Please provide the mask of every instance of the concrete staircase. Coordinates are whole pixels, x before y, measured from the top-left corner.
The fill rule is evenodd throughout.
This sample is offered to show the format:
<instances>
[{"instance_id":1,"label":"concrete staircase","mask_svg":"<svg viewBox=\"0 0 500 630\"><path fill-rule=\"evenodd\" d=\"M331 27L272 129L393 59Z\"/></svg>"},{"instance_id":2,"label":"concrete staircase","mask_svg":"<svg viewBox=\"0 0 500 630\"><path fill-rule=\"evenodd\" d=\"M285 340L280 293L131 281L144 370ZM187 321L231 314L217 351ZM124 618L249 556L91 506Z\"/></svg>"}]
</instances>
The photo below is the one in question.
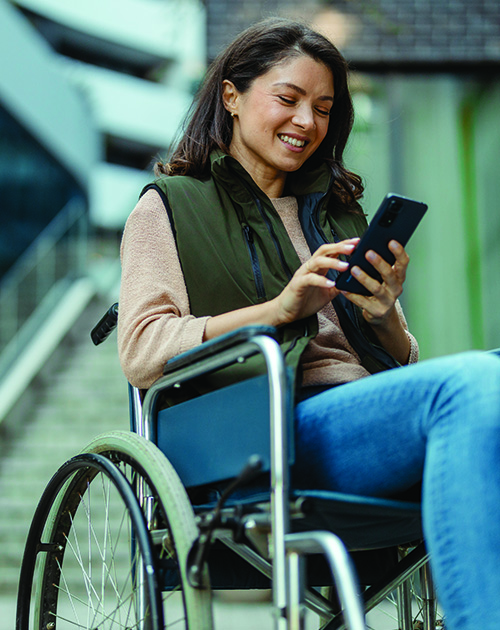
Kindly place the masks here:
<instances>
[{"instance_id":1,"label":"concrete staircase","mask_svg":"<svg viewBox=\"0 0 500 630\"><path fill-rule=\"evenodd\" d=\"M0 460L0 594L14 598L17 591L20 566L26 537L35 508L47 482L62 463L82 450L88 441L96 435L113 429L129 429L127 385L118 362L115 333L97 349L92 343L89 334L95 315L101 316L105 306L93 309L92 315L83 318L71 333L72 341L65 345L62 358L50 375L41 375L44 382L34 397L36 403L30 406L31 411L24 413L9 443L3 446L3 454Z\"/></svg>"}]
</instances>

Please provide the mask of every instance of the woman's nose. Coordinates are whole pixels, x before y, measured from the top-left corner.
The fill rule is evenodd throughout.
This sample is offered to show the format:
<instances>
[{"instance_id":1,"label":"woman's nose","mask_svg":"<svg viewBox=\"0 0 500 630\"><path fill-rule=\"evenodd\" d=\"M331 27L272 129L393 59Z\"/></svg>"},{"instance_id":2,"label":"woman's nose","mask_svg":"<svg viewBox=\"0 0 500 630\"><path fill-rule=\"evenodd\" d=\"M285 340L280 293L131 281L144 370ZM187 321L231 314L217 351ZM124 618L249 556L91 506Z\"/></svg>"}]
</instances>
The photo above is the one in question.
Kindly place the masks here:
<instances>
[{"instance_id":1,"label":"woman's nose","mask_svg":"<svg viewBox=\"0 0 500 630\"><path fill-rule=\"evenodd\" d=\"M307 129L314 128L315 124L314 113L310 107L306 106L303 106L298 109L295 112L292 122L303 129Z\"/></svg>"}]
</instances>

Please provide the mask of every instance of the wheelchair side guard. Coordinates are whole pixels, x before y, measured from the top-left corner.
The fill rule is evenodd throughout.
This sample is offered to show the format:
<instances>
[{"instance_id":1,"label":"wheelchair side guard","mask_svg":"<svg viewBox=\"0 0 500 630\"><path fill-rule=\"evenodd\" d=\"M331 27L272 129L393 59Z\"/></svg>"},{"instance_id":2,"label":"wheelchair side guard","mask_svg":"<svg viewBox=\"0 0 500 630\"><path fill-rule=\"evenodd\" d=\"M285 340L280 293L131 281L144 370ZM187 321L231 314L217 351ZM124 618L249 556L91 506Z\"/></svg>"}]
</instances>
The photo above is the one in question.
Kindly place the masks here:
<instances>
[{"instance_id":1,"label":"wheelchair side guard","mask_svg":"<svg viewBox=\"0 0 500 630\"><path fill-rule=\"evenodd\" d=\"M253 455L261 459L261 473L270 472L271 454L269 431L269 388L267 375L264 374L208 393L174 406L162 409L157 413L153 439L171 462L186 488L216 484L220 487L239 476L242 467ZM288 439L289 465L293 464L293 444ZM292 418L288 417L287 435L292 437ZM262 485L268 490L269 480L262 474Z\"/></svg>"}]
</instances>

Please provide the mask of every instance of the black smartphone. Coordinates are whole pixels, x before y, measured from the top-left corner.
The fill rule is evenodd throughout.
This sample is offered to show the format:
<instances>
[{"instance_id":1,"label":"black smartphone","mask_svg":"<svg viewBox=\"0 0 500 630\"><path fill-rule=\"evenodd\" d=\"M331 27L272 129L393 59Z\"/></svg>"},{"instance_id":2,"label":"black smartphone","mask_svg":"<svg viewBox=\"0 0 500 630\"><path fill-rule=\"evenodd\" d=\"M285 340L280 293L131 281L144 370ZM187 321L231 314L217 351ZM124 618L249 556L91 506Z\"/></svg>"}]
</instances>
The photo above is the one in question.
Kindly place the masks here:
<instances>
[{"instance_id":1,"label":"black smartphone","mask_svg":"<svg viewBox=\"0 0 500 630\"><path fill-rule=\"evenodd\" d=\"M365 255L368 250L373 250L391 265L395 263L395 258L388 247L389 241L394 240L405 246L428 208L426 204L391 193L389 193L384 199L349 260L349 268L338 275L335 285L341 290L363 295L371 295L370 291L355 279L351 272L352 266L358 266L371 276L380 282L382 277L366 259Z\"/></svg>"}]
</instances>

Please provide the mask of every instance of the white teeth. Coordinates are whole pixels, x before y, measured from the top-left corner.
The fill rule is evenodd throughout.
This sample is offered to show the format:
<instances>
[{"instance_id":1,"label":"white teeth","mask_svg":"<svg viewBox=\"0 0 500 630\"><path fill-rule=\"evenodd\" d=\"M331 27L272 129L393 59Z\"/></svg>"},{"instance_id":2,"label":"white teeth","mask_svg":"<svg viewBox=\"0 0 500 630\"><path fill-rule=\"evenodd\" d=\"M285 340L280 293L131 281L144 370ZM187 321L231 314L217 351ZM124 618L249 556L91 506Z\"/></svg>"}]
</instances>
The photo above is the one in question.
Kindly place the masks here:
<instances>
[{"instance_id":1,"label":"white teeth","mask_svg":"<svg viewBox=\"0 0 500 630\"><path fill-rule=\"evenodd\" d=\"M296 147L302 147L305 145L305 141L292 138L286 135L280 135L280 139L283 141Z\"/></svg>"}]
</instances>

